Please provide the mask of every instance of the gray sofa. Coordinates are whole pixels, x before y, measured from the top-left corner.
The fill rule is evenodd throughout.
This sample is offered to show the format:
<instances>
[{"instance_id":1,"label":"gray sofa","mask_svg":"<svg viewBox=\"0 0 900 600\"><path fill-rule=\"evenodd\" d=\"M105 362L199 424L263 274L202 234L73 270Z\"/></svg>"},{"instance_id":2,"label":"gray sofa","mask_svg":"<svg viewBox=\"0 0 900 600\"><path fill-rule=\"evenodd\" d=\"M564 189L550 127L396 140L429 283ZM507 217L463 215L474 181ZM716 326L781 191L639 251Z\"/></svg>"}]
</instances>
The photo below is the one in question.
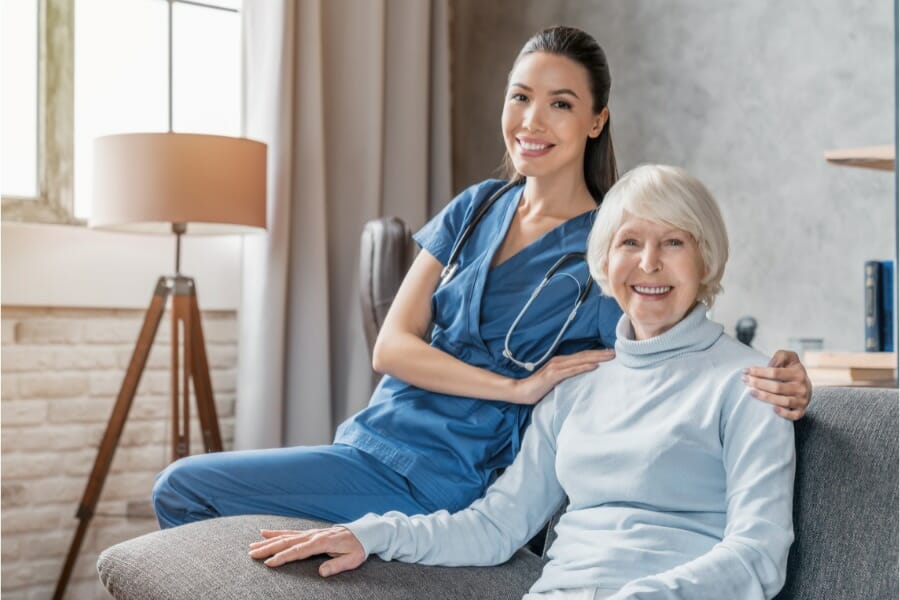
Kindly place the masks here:
<instances>
[{"instance_id":1,"label":"gray sofa","mask_svg":"<svg viewBox=\"0 0 900 600\"><path fill-rule=\"evenodd\" d=\"M898 596L898 395L895 389L825 388L816 390L807 417L796 424L798 463L795 491L795 540L789 559L787 583L778 598L798 600L895 600ZM538 577L543 564L541 556L523 548L506 565L485 568L448 568L389 563L371 557L360 569L323 580L316 574L320 558L271 569L247 557L248 543L257 540L261 528L305 529L322 524L305 520L270 516L246 516L216 519L153 533L111 547L101 555L97 565L101 580L112 595L119 600L274 599L448 599L519 599ZM368 223L362 239L360 288L366 336L371 345L400 280L414 254L406 227L396 219ZM547 544L554 540L551 526Z\"/></svg>"},{"instance_id":2,"label":"gray sofa","mask_svg":"<svg viewBox=\"0 0 900 600\"><path fill-rule=\"evenodd\" d=\"M798 600L895 600L898 596L898 396L896 390L849 388L823 388L816 391L807 417L796 424L798 465L795 489L795 542L790 553L787 583L778 598ZM483 568L443 568L383 562L373 557L361 569L322 580L315 571L323 559L315 559L271 569L247 557L248 543L257 539L260 528L310 528L318 523L282 517L250 516L221 518L149 534L111 547L102 554L97 565L102 582L118 600L183 599L386 599L519 599L541 572L542 558L523 548L505 565Z\"/></svg>"}]
</instances>

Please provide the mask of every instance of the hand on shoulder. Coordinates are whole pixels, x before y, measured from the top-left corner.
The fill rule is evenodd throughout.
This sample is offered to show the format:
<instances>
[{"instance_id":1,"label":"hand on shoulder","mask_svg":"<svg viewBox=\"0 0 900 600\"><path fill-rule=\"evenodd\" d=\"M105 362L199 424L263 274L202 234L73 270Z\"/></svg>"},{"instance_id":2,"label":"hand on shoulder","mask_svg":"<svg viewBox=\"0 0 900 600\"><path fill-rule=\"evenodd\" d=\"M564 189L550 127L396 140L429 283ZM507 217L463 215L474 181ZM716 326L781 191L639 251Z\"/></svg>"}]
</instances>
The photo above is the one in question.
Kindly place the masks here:
<instances>
[{"instance_id":1,"label":"hand on shoulder","mask_svg":"<svg viewBox=\"0 0 900 600\"><path fill-rule=\"evenodd\" d=\"M563 380L596 369L599 363L611 360L615 357L615 351L610 349L602 350L586 350L569 355L559 355L552 358L531 375L513 382L513 393L511 401L516 404L533 405L539 401Z\"/></svg>"},{"instance_id":2,"label":"hand on shoulder","mask_svg":"<svg viewBox=\"0 0 900 600\"><path fill-rule=\"evenodd\" d=\"M751 395L764 402L773 404L775 413L784 418L793 421L798 420L804 416L811 398L812 386L805 369L796 353L791 351L779 350L774 354L767 367L752 367L744 370L743 382L751 389Z\"/></svg>"}]
</instances>

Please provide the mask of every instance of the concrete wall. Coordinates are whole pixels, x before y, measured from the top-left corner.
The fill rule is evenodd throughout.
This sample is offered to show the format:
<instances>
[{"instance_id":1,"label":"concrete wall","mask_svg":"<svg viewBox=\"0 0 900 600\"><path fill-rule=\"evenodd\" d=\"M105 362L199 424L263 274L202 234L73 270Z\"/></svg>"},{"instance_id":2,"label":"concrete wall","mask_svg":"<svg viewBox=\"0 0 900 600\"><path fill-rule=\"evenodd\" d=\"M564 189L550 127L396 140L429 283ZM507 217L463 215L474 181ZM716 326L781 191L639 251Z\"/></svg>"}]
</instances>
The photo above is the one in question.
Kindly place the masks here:
<instances>
[{"instance_id":1,"label":"concrete wall","mask_svg":"<svg viewBox=\"0 0 900 600\"><path fill-rule=\"evenodd\" d=\"M820 336L828 349L863 350L863 261L893 257L895 218L893 180L891 173L831 166L821 158L825 149L892 143L893 139L893 3L876 0L732 1L682 0L666 3L655 0L612 1L453 0L452 44L454 176L455 190L492 174L503 152L499 124L505 78L519 47L535 31L550 24L575 24L595 36L606 51L612 68L613 88L610 103L612 129L621 171L649 161L681 165L700 177L718 198L729 228L732 250L724 284L726 289L713 314L730 332L740 315L754 315L760 323L754 345L767 352L787 345L790 337Z\"/></svg>"}]
</instances>

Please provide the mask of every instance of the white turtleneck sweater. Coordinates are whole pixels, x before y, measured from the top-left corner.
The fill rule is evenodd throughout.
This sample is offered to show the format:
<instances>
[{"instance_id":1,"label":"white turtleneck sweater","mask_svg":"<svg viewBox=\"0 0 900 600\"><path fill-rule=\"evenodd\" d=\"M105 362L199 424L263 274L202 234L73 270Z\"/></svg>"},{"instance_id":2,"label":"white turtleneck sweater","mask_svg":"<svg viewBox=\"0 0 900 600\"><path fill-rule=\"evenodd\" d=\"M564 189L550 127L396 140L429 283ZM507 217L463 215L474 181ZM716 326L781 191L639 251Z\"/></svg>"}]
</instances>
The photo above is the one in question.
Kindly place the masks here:
<instances>
[{"instance_id":1,"label":"white turtleneck sweater","mask_svg":"<svg viewBox=\"0 0 900 600\"><path fill-rule=\"evenodd\" d=\"M702 303L671 329L656 338L636 341L627 316L617 326L616 358L589 373L563 382L537 406L518 457L480 500L453 515L446 511L411 517L395 512L380 516L370 514L346 526L357 536L367 553L389 560L456 566L501 564L533 536L567 497L569 503L556 528L557 538L548 552L549 560L531 591L596 587L613 599L753 600L773 597L784 584L788 550L792 541L792 496L795 459L793 425L777 416L769 405L751 397L741 379L743 367L765 364L766 358L723 334L723 326L707 320Z\"/></svg>"}]
</instances>

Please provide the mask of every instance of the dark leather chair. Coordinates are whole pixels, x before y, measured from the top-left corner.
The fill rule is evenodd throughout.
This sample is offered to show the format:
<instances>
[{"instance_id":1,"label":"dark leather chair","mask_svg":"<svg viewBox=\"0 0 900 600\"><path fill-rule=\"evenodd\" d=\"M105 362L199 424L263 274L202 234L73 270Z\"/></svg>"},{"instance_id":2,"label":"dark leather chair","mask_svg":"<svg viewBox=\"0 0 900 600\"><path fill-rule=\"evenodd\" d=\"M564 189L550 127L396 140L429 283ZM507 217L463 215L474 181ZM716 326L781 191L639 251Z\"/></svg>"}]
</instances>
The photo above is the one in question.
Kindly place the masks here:
<instances>
[{"instance_id":1,"label":"dark leather chair","mask_svg":"<svg viewBox=\"0 0 900 600\"><path fill-rule=\"evenodd\" d=\"M403 278L410 266L417 252L417 246L412 238L409 227L400 219L395 217L386 217L367 222L361 235L360 252L360 298L365 336L371 356L376 337Z\"/></svg>"}]
</instances>

